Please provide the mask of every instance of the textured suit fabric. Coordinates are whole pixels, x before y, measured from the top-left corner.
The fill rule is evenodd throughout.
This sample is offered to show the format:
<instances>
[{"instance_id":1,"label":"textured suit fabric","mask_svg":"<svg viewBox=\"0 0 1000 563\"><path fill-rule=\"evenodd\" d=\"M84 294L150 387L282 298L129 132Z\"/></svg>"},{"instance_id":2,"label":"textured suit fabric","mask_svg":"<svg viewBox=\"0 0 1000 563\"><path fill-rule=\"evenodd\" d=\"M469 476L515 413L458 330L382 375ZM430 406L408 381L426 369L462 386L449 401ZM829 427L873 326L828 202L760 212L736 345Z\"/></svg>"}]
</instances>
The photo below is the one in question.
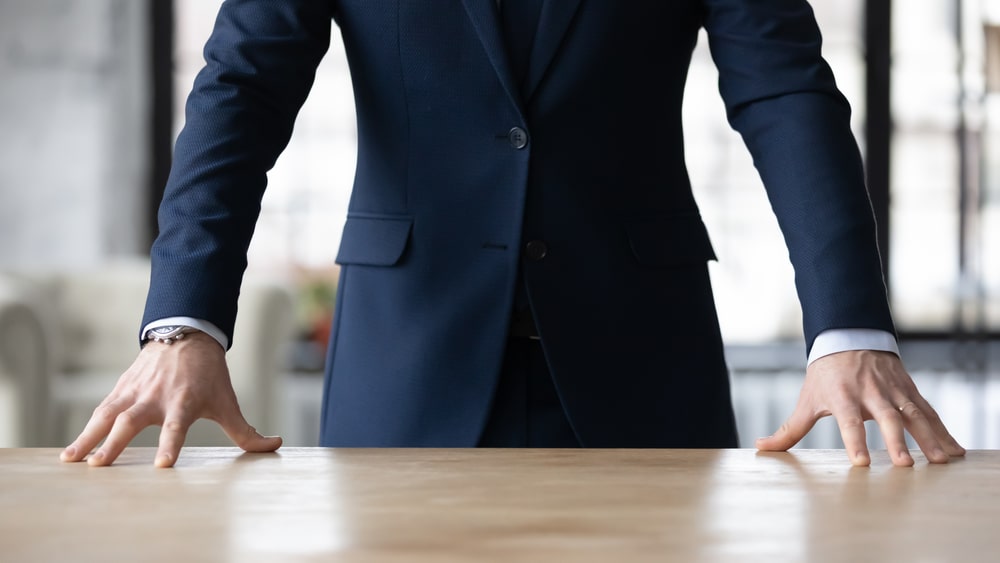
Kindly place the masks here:
<instances>
[{"instance_id":1,"label":"textured suit fabric","mask_svg":"<svg viewBox=\"0 0 1000 563\"><path fill-rule=\"evenodd\" d=\"M522 338L512 338L507 345L493 402L477 446L482 447L579 447L580 443L567 417L552 379L539 341Z\"/></svg>"},{"instance_id":2,"label":"textured suit fabric","mask_svg":"<svg viewBox=\"0 0 1000 563\"><path fill-rule=\"evenodd\" d=\"M482 432L500 372L519 267L554 383L582 446L732 447L736 442L726 369L706 263L715 257L691 191L684 163L681 105L685 79L698 30L707 29L729 121L745 138L787 242L803 313L807 345L826 328L892 329L858 151L849 128L849 109L820 53L820 34L805 0L632 0L550 0L545 2L523 80L514 78L494 0L409 1L405 0L228 0L205 49L207 64L195 83L160 216L161 234L153 246L153 277L145 321L177 315L207 319L231 336L236 298L267 172L290 136L293 120L310 87L316 65L328 47L332 16L342 30L356 94L359 150L356 178L337 261L342 265L324 397L322 444L352 446L473 446ZM521 249L535 239L549 249L543 260L526 260ZM529 144L518 151L507 138L513 126L529 131Z\"/></svg>"}]
</instances>

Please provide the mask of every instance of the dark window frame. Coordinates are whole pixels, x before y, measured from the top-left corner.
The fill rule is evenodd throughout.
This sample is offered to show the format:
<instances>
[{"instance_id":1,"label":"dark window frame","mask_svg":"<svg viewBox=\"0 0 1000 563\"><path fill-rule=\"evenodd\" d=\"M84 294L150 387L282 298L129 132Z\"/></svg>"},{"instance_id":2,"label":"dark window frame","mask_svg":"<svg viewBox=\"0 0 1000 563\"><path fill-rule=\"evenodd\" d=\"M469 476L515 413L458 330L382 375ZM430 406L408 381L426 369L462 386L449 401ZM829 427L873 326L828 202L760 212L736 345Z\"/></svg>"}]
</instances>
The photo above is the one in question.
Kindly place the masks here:
<instances>
[{"instance_id":1,"label":"dark window frame","mask_svg":"<svg viewBox=\"0 0 1000 563\"><path fill-rule=\"evenodd\" d=\"M147 225L148 247L158 234L157 212L164 193L172 162L174 107L174 84L175 6L173 0L150 0L147 5L149 10L150 95L149 132L150 162L148 192Z\"/></svg>"}]
</instances>

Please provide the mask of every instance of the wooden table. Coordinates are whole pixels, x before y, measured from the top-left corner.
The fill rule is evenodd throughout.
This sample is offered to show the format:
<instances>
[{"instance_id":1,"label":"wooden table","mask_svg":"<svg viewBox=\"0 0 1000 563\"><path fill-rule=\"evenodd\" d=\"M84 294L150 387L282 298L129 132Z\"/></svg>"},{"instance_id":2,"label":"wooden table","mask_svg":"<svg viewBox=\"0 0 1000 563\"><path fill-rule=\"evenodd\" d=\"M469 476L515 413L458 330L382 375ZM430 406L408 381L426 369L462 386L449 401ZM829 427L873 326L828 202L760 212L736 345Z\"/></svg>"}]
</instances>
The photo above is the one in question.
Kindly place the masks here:
<instances>
[{"instance_id":1,"label":"wooden table","mask_svg":"<svg viewBox=\"0 0 1000 563\"><path fill-rule=\"evenodd\" d=\"M154 449L129 449L116 465L106 469L58 462L55 449L0 450L0 560L7 562L54 561L104 561L155 562L299 560L421 561L516 560L559 561L889 561L997 561L1000 556L1000 452L974 452L947 465L929 465L919 456L915 468L893 468L884 452L875 452L872 468L850 468L843 451L802 450L787 454L761 454L747 450L347 450L287 448L273 454L244 454L232 449L185 449L175 470L152 468Z\"/></svg>"}]
</instances>

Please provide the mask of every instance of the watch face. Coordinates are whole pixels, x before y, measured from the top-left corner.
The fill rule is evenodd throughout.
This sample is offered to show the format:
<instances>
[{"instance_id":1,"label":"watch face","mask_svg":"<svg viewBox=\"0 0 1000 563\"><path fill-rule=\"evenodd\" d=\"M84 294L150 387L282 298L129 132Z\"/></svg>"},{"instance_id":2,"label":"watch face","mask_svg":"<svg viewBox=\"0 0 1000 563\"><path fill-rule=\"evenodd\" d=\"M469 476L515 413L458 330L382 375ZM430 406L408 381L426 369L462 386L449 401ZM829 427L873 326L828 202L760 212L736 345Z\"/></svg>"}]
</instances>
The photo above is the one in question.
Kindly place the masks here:
<instances>
[{"instance_id":1,"label":"watch face","mask_svg":"<svg viewBox=\"0 0 1000 563\"><path fill-rule=\"evenodd\" d=\"M150 331L158 335L168 334L180 328L179 326L167 326L163 327L159 327L155 328Z\"/></svg>"}]
</instances>

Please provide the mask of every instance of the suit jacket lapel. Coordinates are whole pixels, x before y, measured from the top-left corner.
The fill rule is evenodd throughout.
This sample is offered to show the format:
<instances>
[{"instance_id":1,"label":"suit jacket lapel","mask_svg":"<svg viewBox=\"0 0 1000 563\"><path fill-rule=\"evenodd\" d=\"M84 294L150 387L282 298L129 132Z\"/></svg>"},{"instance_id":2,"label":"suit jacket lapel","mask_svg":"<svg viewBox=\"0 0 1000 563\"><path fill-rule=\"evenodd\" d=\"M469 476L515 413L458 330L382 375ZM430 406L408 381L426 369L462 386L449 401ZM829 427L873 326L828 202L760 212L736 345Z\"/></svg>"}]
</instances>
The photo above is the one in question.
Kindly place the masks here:
<instances>
[{"instance_id":1,"label":"suit jacket lapel","mask_svg":"<svg viewBox=\"0 0 1000 563\"><path fill-rule=\"evenodd\" d=\"M515 107L521 112L521 102L519 90L515 81L507 53L497 9L496 0L463 0L464 6L495 70L503 86Z\"/></svg>"},{"instance_id":2,"label":"suit jacket lapel","mask_svg":"<svg viewBox=\"0 0 1000 563\"><path fill-rule=\"evenodd\" d=\"M534 41L529 64L528 72L521 89L525 103L529 100L541 82L557 52L579 6L581 0L545 0L542 9L537 34ZM476 3L472 0L466 0L466 4ZM491 3L496 0L486 0Z\"/></svg>"}]
</instances>

